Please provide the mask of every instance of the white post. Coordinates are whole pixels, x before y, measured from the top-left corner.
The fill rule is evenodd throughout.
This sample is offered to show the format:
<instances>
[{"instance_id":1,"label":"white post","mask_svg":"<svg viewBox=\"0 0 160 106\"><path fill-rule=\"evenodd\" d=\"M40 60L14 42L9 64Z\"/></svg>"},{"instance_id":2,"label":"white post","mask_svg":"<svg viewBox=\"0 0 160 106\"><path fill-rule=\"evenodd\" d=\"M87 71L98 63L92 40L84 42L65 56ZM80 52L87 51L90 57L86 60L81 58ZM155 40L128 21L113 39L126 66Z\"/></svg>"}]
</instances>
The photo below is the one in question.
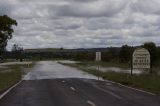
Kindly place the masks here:
<instances>
[{"instance_id":1,"label":"white post","mask_svg":"<svg viewBox=\"0 0 160 106\"><path fill-rule=\"evenodd\" d=\"M97 71L99 71L99 66L100 68L99 63L101 60L101 52L96 52L96 57L97 67ZM99 74L98 76L98 81L99 79Z\"/></svg>"}]
</instances>

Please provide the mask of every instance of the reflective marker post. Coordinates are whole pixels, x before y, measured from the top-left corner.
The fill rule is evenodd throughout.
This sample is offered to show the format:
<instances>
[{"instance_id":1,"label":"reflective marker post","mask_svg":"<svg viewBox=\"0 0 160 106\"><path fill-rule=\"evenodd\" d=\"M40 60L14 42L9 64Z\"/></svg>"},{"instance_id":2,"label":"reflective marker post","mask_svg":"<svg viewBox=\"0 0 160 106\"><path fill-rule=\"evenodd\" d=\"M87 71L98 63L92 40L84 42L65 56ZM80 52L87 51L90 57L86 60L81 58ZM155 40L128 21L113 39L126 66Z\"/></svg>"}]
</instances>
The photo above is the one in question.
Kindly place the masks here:
<instances>
[{"instance_id":1,"label":"reflective marker post","mask_svg":"<svg viewBox=\"0 0 160 106\"><path fill-rule=\"evenodd\" d=\"M99 66L100 68L99 63L101 60L101 52L96 52L96 59L95 59L97 63L97 69L99 72ZM99 74L98 76L98 81L99 79Z\"/></svg>"}]
</instances>

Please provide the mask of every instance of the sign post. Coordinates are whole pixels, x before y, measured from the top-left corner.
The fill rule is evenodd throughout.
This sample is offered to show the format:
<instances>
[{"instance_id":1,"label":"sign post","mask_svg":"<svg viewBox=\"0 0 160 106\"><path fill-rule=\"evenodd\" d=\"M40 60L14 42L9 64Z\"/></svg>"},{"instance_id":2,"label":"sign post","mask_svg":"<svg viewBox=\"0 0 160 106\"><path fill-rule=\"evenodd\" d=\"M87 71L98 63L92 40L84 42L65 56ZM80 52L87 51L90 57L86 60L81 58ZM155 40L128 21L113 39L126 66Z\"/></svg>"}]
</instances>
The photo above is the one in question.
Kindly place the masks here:
<instances>
[{"instance_id":1,"label":"sign post","mask_svg":"<svg viewBox=\"0 0 160 106\"><path fill-rule=\"evenodd\" d=\"M132 76L132 70L135 69L151 69L151 63L150 54L148 50L144 48L140 48L136 49L133 53L132 57L131 74Z\"/></svg>"},{"instance_id":2,"label":"sign post","mask_svg":"<svg viewBox=\"0 0 160 106\"><path fill-rule=\"evenodd\" d=\"M99 63L101 60L101 52L96 52L96 56L97 68L98 72L99 70ZM98 76L98 81L99 79L99 74Z\"/></svg>"}]
</instances>

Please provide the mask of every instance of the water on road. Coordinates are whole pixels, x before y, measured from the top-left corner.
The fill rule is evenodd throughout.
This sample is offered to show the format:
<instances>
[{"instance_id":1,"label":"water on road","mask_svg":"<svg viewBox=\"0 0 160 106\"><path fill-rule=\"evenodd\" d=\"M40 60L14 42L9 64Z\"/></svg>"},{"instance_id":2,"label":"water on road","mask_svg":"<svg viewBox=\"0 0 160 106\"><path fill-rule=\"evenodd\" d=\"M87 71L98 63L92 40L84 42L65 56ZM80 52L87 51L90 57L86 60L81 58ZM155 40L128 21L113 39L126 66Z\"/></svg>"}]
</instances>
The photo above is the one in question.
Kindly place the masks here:
<instances>
[{"instance_id":1,"label":"water on road","mask_svg":"<svg viewBox=\"0 0 160 106\"><path fill-rule=\"evenodd\" d=\"M45 79L49 79L64 78L81 78L94 79L98 79L97 77L89 74L85 72L79 70L75 68L73 68L59 64L55 61L41 61L39 62L38 62L34 68L26 75L24 76L23 80L30 80Z\"/></svg>"},{"instance_id":2,"label":"water on road","mask_svg":"<svg viewBox=\"0 0 160 106\"><path fill-rule=\"evenodd\" d=\"M131 73L131 69L125 69L118 67L105 67L99 66L99 71L106 72L111 72L109 71L118 72L127 73ZM59 62L63 63L67 63L71 64L78 63L82 63L78 61L77 61L63 60ZM140 74L145 70L135 69L134 69L133 72L133 74ZM89 65L84 67L88 68L86 69L97 69L97 65Z\"/></svg>"}]
</instances>

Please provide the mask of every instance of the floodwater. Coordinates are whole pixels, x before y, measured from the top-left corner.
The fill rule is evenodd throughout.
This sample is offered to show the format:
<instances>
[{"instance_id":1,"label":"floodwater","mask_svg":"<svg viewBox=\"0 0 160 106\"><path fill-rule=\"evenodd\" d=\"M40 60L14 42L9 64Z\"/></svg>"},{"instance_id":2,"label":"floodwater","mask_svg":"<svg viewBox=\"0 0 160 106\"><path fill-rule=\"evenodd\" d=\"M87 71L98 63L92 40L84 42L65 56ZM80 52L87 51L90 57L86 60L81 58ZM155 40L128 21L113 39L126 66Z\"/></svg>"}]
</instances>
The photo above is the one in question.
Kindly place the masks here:
<instances>
[{"instance_id":1,"label":"floodwater","mask_svg":"<svg viewBox=\"0 0 160 106\"><path fill-rule=\"evenodd\" d=\"M117 72L130 73L131 73L131 69L125 69L117 67L105 67L99 66L99 71L106 72L110 71ZM72 63L70 64L75 63L80 63L78 61L64 60L58 62L67 63ZM142 70L134 69L133 72L133 74L141 74L143 71ZM93 66L95 65L91 66L87 66L86 68L91 69L98 69L97 66Z\"/></svg>"},{"instance_id":2,"label":"floodwater","mask_svg":"<svg viewBox=\"0 0 160 106\"><path fill-rule=\"evenodd\" d=\"M30 80L45 79L49 79L64 78L81 78L94 79L98 79L97 77L89 74L85 72L79 70L75 68L70 67L59 64L55 61L39 61L41 62L37 62L36 66L26 75L23 78L23 80Z\"/></svg>"},{"instance_id":3,"label":"floodwater","mask_svg":"<svg viewBox=\"0 0 160 106\"><path fill-rule=\"evenodd\" d=\"M101 67L100 65L99 70L99 71L106 72L110 71L117 72L130 73L131 71L131 69L124 69L117 67ZM144 71L141 70L136 69L132 70L133 72L133 74L140 74ZM95 69L98 67L94 66L90 66L90 67L87 68L89 69Z\"/></svg>"},{"instance_id":4,"label":"floodwater","mask_svg":"<svg viewBox=\"0 0 160 106\"><path fill-rule=\"evenodd\" d=\"M0 63L0 68L2 66L9 65L13 65L17 64L21 65L26 64L31 64L33 62L6 62L4 63Z\"/></svg>"}]
</instances>

